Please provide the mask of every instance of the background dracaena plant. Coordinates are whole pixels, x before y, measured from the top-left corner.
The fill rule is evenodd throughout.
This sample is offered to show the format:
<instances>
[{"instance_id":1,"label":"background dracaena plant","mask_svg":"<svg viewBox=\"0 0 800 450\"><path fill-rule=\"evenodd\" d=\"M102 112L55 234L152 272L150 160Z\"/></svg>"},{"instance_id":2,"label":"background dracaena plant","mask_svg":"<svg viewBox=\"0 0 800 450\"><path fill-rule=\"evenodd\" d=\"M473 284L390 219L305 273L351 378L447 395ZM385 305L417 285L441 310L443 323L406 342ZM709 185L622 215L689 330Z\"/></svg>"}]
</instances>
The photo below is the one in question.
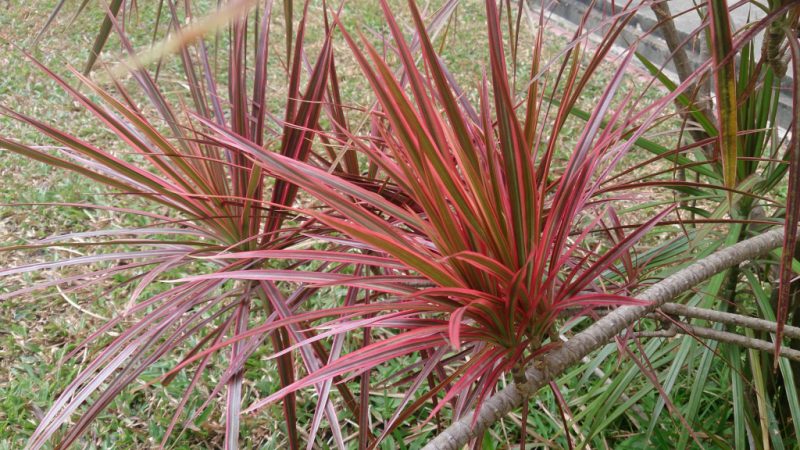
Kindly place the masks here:
<instances>
[{"instance_id":1,"label":"background dracaena plant","mask_svg":"<svg viewBox=\"0 0 800 450\"><path fill-rule=\"evenodd\" d=\"M705 291L687 299L688 303L710 309L757 315L778 322L778 332L773 340L776 348L786 344L781 336L782 324L798 325L796 283L790 274L798 267L796 246L798 153L797 141L790 138L797 124L796 107L785 117L781 117L781 105L788 89L796 102L796 77L790 81L784 76L799 57L795 39L789 37L797 27L797 4L793 2L767 2L757 15L762 17L737 30L729 16L731 10L739 13L756 5L710 1L688 11L672 10L672 14L707 14L711 25L690 32L707 42L719 70L710 73L709 83L717 100L714 109L709 108L709 98L690 94L691 89L678 96L695 144L710 146L709 151L694 151L695 167L706 167L712 170L694 173L695 180L705 184L674 186L683 198L680 214L688 218L691 246L728 246L762 233L770 224L783 223L787 231L782 251L766 257L766 265L734 267L713 277ZM693 386L685 420L696 424L702 414L701 393L711 376L712 354L724 355L723 366L730 370L730 399L735 411L733 441L739 447L744 447L747 431L764 445L782 446L799 433L800 404L797 399L797 365L785 359L743 350L739 346L686 340L669 367L665 393L672 394L678 371L692 356L704 362L690 375ZM676 86L663 71L640 55L645 66L670 90ZM664 400L659 399L648 432L649 436L665 405ZM726 215L734 219L723 234L717 234L720 219ZM686 40L669 44L673 53L685 53ZM690 438L688 430L681 433L677 446L685 446ZM769 334L748 332L749 336L770 340ZM700 206L706 198L718 199L712 206ZM770 429L788 430L783 435L770 433ZM759 35L763 40L760 50L756 40ZM694 218L701 218L707 223L694 223Z\"/></svg>"},{"instance_id":2,"label":"background dracaena plant","mask_svg":"<svg viewBox=\"0 0 800 450\"><path fill-rule=\"evenodd\" d=\"M4 299L56 285L64 285L67 293L83 292L114 277L125 277L114 288L132 286L126 312L111 320L72 350L73 355L99 340L108 331L124 324L122 333L108 343L60 395L31 438L29 448L40 448L93 395L93 400L77 422L57 440L61 447L69 447L122 389L164 355L184 348L189 356L224 338L244 334L252 316L265 309L268 322L290 313L310 297L314 289L300 289L288 298L271 283L244 282L223 286L224 281L202 280L155 290L153 284L179 269L198 265L198 257L208 252L286 249L306 239L303 234L320 230L317 223L291 219L283 208L295 204L298 190L282 180L273 181L241 151L208 144L203 127L179 117L151 74L142 68L131 73L151 105L143 110L118 80L112 79L118 97L74 69L73 74L91 98L33 58L29 59L124 143L128 155L121 156L35 118L4 109L2 113L31 126L60 145L53 152L0 136L1 147L50 165L71 170L122 193L153 203L139 210L78 203L76 207L106 209L140 216L148 222L145 226L56 236L28 245L2 249L6 251L60 247L120 248L113 252L98 251L95 255L20 266L0 271L4 277L40 270L88 264L91 270L1 294ZM315 60L304 67L305 9L294 38L298 42L286 63L288 86L283 119L273 120L266 102L268 57L272 6L271 0L253 16L243 15L229 26L227 98L222 95L203 40L182 48L180 54L193 105L191 113L296 161L311 158L312 135L327 96L337 96L330 38L326 36ZM225 396L225 448L237 448L243 376L243 368L217 385L205 404L186 418L187 423L197 417L219 393ZM287 327L240 342L223 350L230 362L249 357L267 338L277 353L298 336L308 337L310 332ZM214 360L208 355L198 364L161 443L165 445L200 377ZM305 369L312 371L332 357L322 345L301 348ZM293 449L298 447L296 403L291 395L284 402L287 435ZM230 262L212 261L214 274L263 265L267 260L260 256ZM297 362L288 356L278 358L280 380L285 386L293 383ZM106 19L117 31L122 46L132 55L134 48L111 11ZM332 429L337 430L336 414L330 402L322 401L315 414L328 417ZM177 29L182 20L174 3L169 3L171 26ZM338 386L348 405L355 408L355 400L345 384ZM339 105L327 104L324 109L328 115L343 116ZM248 49L247 35L259 34ZM340 169L352 168L352 161L346 158ZM250 68L246 62L248 52L255 60ZM169 212L154 213L157 206ZM241 10L243 1L232 5ZM245 79L252 69L253 80ZM301 89L301 78L308 79Z\"/></svg>"}]
</instances>

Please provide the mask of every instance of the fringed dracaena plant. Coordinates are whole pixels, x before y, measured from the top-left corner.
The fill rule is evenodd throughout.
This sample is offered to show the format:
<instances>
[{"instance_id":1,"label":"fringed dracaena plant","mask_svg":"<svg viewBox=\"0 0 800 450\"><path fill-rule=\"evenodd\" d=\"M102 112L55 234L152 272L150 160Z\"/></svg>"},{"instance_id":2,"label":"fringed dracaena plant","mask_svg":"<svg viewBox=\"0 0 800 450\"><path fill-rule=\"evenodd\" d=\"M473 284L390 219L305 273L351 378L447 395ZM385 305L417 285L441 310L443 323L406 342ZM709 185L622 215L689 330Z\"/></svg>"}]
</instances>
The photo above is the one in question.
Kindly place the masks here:
<instances>
[{"instance_id":1,"label":"fringed dracaena plant","mask_svg":"<svg viewBox=\"0 0 800 450\"><path fill-rule=\"evenodd\" d=\"M229 251L248 252L286 249L308 239L304 234L319 231L320 223L303 219L291 220L285 209L295 204L298 189L284 181L272 179L241 150L210 145L205 136L207 129L192 118L181 120L149 72L143 69L131 72L152 108L142 109L115 79L116 96L76 70L72 70L86 94L43 65L34 61L50 79L54 80L124 144L125 157L36 119L3 108L3 113L30 126L59 145L54 152L27 145L7 137L0 137L0 147L56 167L68 169L128 196L135 196L149 203L140 210L89 204L70 205L82 208L99 208L142 217L149 223L145 226L57 236L4 251L77 246L97 249L94 255L0 270L1 277L41 270L88 265L88 271L1 294L2 300L52 286L63 286L67 293L84 292L120 275L126 281L112 285L112 290L131 288L127 311L107 323L72 350L73 355L100 341L107 331L118 331L51 406L28 443L30 448L41 448L52 437L60 449L69 447L127 385L164 356L185 351L188 357L225 339L245 335L252 319L264 316L267 324L292 315L315 290L302 288L287 298L272 282L226 282L225 272L269 265L268 255L211 262L218 277L153 290L154 284L176 270L208 270L209 260L198 269L199 256ZM227 101L223 101L205 43L201 40L179 51L196 116L264 149L296 161L307 161L312 155L313 133L321 113L343 118L342 108L324 100L339 97L328 25L317 57L306 67L303 43L307 4L297 28L292 55L286 55L288 82L283 119L273 121L266 105L268 54L273 1L267 1L258 14L242 17L231 23L228 62ZM284 351L292 341L309 339L314 334L298 322L271 332L248 337L216 355L207 354L195 365L192 377L161 443L165 445L204 373L221 357L238 368L218 383L203 405L185 419L190 423L220 395L225 395L225 448L237 448L244 373L242 362L268 340L276 354ZM299 349L305 371L312 372L336 356L318 342ZM290 448L300 448L295 398L290 395L282 402ZM311 442L322 417L327 416L337 446L344 447L332 403L322 399L316 410ZM281 385L289 386L295 381L297 361L289 354L277 358ZM134 49L111 11L106 19L117 29L122 46L133 56ZM337 384L346 405L358 416L358 402L345 384ZM183 22L175 5L168 3L172 28ZM58 431L84 405L80 418L63 433ZM331 164L324 155L315 158L320 165ZM331 384L318 386L324 399ZM253 67L246 64L248 52L254 54ZM343 162L345 168L354 166L352 156ZM190 19L192 12L188 3L183 14ZM321 270L341 270L327 263ZM308 80L302 89L301 78Z\"/></svg>"},{"instance_id":2,"label":"fringed dracaena plant","mask_svg":"<svg viewBox=\"0 0 800 450\"><path fill-rule=\"evenodd\" d=\"M638 302L628 295L632 280L624 276L625 267L636 270L630 253L634 244L671 211L667 209L602 245L594 237L606 219L618 223L610 199L596 195L602 182L675 96L668 96L637 111L629 95L616 95L633 53L618 58L616 68L563 168L557 147L567 114L612 46L605 45L589 59L589 70L580 70L582 55L578 41L571 45L553 79L535 63L526 96L519 102L511 90L496 1L486 0L491 79L482 79L479 107L473 107L455 86L424 30L423 21L413 1L409 5L421 43L424 71L418 67L386 2L380 1L404 71L402 81L369 42L362 38L363 50L348 32L341 30L381 106L372 118L374 134L366 139L350 135L350 141L414 202L407 208L334 174L273 153L225 129L208 123L219 146L249 153L263 169L302 188L332 210L304 212L343 234L340 243L350 242L355 251L341 254L311 250L304 255L288 252L285 257L381 266L382 275L369 277L339 274L298 273L291 276L311 284L355 286L389 294L384 300L298 315L291 320L333 319L319 326L330 336L349 332L355 327L396 329L398 333L352 352L246 409L252 412L301 388L345 375L356 376L394 358L420 353L425 359L397 376L412 385L383 431L383 437L431 400L429 419L450 402L457 417L483 400L504 373L516 373L555 341L559 315L588 315L594 309ZM288 276L286 272L273 270L245 270L187 278L185 282L233 277L245 280L270 281ZM610 28L610 40L630 15L620 13ZM541 59L542 33L534 46L534 61ZM267 324L249 331L258 334L277 325ZM426 379L432 388L415 398ZM517 117L519 104L524 106L524 118ZM236 340L227 340L217 345L232 345Z\"/></svg>"}]
</instances>

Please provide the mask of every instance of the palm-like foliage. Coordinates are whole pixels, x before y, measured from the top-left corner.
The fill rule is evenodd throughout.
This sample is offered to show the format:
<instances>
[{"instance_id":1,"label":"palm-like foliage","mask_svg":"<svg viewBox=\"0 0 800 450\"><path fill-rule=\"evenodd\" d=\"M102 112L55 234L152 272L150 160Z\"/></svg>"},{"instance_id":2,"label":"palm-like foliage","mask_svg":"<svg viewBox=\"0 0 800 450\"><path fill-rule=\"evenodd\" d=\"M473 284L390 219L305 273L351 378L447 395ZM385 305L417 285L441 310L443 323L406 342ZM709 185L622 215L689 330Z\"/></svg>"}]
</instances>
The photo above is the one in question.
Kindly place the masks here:
<instances>
[{"instance_id":1,"label":"palm-like foliage","mask_svg":"<svg viewBox=\"0 0 800 450\"><path fill-rule=\"evenodd\" d=\"M727 2L709 1L707 5L711 16L708 37L715 63L720 66L712 75L716 98L716 117L694 109L692 117L714 144L714 154L708 155L698 152L696 157L714 171L710 174L702 174L707 186L699 190L684 190L685 198L712 195L722 201L707 210L688 204L687 213L715 221L727 215L742 222L731 225L727 235L713 239L715 224L699 225L692 241L694 245L732 245L764 230L764 223L785 223L787 234L781 257L768 262L782 267L777 278L770 269L735 268L712 279L703 294L687 298L687 302L709 308L733 311L747 315L754 314L784 324L788 318L789 292L796 237L797 189L792 187L798 169L794 159L798 152L795 141L778 127L796 123L794 116L790 121L781 120L778 113L787 57L796 62L797 54L791 52L797 41L786 34L786 30L796 28L796 6L789 2L770 2L763 12L764 17L737 31L732 27ZM734 345L703 344L686 339L666 374L667 394L671 394L681 366L690 358L701 358L702 363L694 373L693 387L687 409L687 419L691 424L699 421L703 388L713 374L714 355L724 355L721 371L728 370L733 408L734 438L737 446L744 447L746 429L760 442L780 446L798 430L793 426L800 411L796 398L796 378L787 360L742 351ZM660 400L650 426L651 434L665 402ZM693 99L685 96L684 105L701 104L707 99ZM761 53L753 40L760 34L765 39ZM737 194L724 194L721 186L736 187ZM782 435L771 435L767 430L772 427L786 430ZM779 332L773 340L777 348L785 344ZM772 282L776 287L771 289L773 302L763 287ZM689 433L683 432L678 445L688 443ZM765 376L779 365L781 370L773 377ZM789 178L785 196L777 195L786 182ZM747 332L752 336L770 339L769 335ZM658 77L670 88L670 81L662 74ZM746 8L751 5L741 4L730 8Z\"/></svg>"}]
</instances>

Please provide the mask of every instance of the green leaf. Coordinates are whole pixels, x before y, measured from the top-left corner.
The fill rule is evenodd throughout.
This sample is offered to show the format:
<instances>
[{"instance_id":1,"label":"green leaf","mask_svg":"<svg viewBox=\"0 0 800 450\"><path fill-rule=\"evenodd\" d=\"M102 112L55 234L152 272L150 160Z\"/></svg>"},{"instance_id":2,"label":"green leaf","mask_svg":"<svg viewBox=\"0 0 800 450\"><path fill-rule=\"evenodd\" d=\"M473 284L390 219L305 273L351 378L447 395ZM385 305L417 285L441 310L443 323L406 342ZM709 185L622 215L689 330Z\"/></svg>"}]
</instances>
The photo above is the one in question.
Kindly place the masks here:
<instances>
[{"instance_id":1,"label":"green leaf","mask_svg":"<svg viewBox=\"0 0 800 450\"><path fill-rule=\"evenodd\" d=\"M727 0L708 0L711 25L711 51L715 67L713 73L717 99L716 103L719 123L719 154L722 166L724 185L730 189L735 188L737 181L738 135L738 111L736 87L736 76L731 27ZM728 193L729 203L732 203L732 194Z\"/></svg>"}]
</instances>

